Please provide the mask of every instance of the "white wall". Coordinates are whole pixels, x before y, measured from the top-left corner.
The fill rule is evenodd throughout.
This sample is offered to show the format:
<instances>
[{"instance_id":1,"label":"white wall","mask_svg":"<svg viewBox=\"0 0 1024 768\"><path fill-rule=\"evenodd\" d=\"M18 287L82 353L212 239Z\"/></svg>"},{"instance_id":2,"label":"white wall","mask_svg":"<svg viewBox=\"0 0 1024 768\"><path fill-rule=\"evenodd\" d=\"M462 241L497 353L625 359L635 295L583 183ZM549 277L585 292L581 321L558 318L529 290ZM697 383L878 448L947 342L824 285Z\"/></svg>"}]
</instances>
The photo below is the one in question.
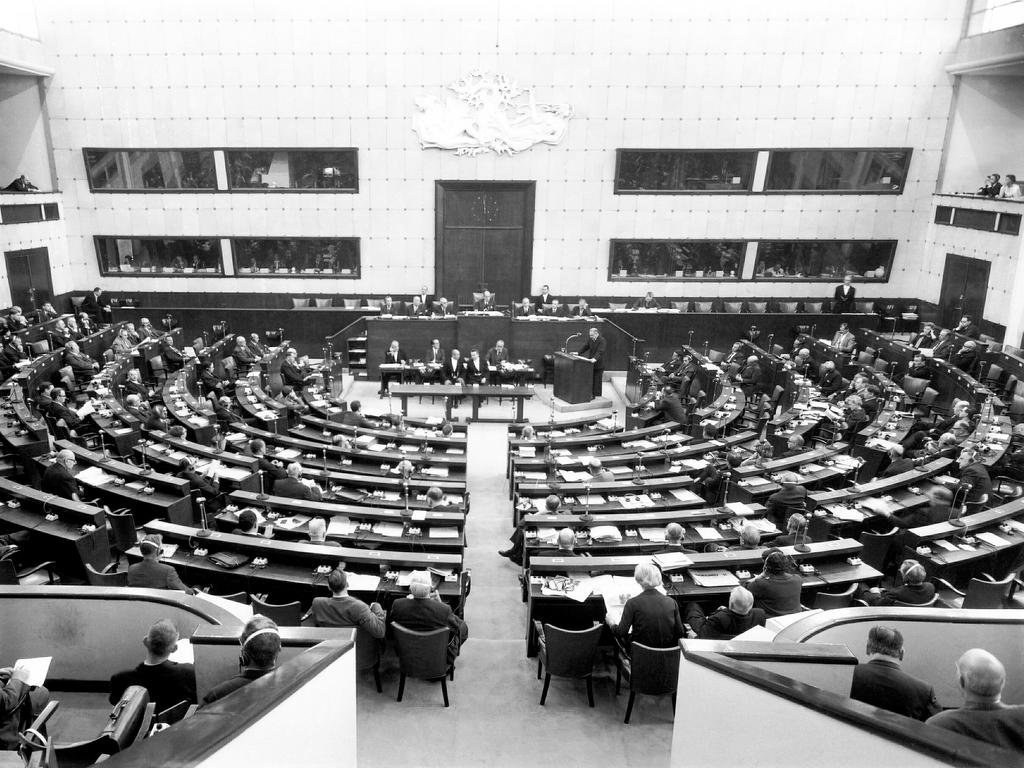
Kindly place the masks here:
<instances>
[{"instance_id":1,"label":"white wall","mask_svg":"<svg viewBox=\"0 0 1024 768\"><path fill-rule=\"evenodd\" d=\"M23 174L40 190L48 191L52 188L49 152L46 140L45 123L38 77L6 75L0 74L0 125L2 129L2 140L0 144L0 188L7 186L11 181Z\"/></svg>"},{"instance_id":2,"label":"white wall","mask_svg":"<svg viewBox=\"0 0 1024 768\"><path fill-rule=\"evenodd\" d=\"M952 91L941 64L955 47L962 23L963 0L904 0L898 3L823 4L814 0L767 3L749 0L683 6L675 2L469 2L308 2L298 6L259 0L241 5L185 0L173 3L82 3L65 0L40 7L40 32L57 70L48 92L56 164L68 214L70 263L78 286L98 282L92 235L361 236L363 265L360 281L241 278L179 278L170 283L140 278L106 278L102 284L117 290L407 292L433 282L435 179L531 179L537 181L533 287L548 283L560 293L643 293L646 285L607 282L608 240L618 237L729 238L897 238L900 244L892 283L864 289L874 296L914 295ZM748 148L910 146L914 152L905 192L899 196L617 196L612 193L616 147ZM92 195L85 177L82 147L219 147L358 146L360 194ZM571 102L576 114L564 143L511 157L463 158L419 147L411 127L414 98L423 91L440 96L446 84L476 68L495 70L536 89L537 99ZM819 295L827 286L799 283L727 283L677 284L653 290L708 295Z\"/></svg>"},{"instance_id":3,"label":"white wall","mask_svg":"<svg viewBox=\"0 0 1024 768\"><path fill-rule=\"evenodd\" d=\"M54 294L61 294L75 289L83 290L82 277L69 268L68 245L61 194L56 193L27 195L11 193L0 193L0 204L39 204L57 202L62 218L58 220L18 224L0 225L0 307L9 307L11 302L9 277L1 254L6 252L41 247L48 248Z\"/></svg>"}]
</instances>

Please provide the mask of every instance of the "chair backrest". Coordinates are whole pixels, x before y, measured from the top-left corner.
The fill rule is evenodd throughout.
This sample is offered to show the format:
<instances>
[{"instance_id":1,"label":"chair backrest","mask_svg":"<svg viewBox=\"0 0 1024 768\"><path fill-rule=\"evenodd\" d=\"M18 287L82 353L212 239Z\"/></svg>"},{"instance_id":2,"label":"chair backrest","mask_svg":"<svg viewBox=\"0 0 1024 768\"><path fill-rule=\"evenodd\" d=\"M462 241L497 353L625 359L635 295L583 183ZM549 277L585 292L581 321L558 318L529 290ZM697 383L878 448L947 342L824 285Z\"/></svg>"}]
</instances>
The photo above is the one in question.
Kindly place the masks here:
<instances>
[{"instance_id":1,"label":"chair backrest","mask_svg":"<svg viewBox=\"0 0 1024 768\"><path fill-rule=\"evenodd\" d=\"M796 313L798 309L799 302L778 302L778 306L781 313Z\"/></svg>"},{"instance_id":2,"label":"chair backrest","mask_svg":"<svg viewBox=\"0 0 1024 768\"><path fill-rule=\"evenodd\" d=\"M738 313L742 312L743 306L743 301L733 302L727 301L723 303L725 313Z\"/></svg>"},{"instance_id":3,"label":"chair backrest","mask_svg":"<svg viewBox=\"0 0 1024 768\"><path fill-rule=\"evenodd\" d=\"M87 579L87 583L91 586L108 586L115 587L128 586L127 571L116 572L112 573L103 573L98 571L90 564L86 562L85 566Z\"/></svg>"},{"instance_id":4,"label":"chair backrest","mask_svg":"<svg viewBox=\"0 0 1024 768\"><path fill-rule=\"evenodd\" d=\"M859 556L863 563L879 570L883 570L890 548L895 540L898 529L894 529L886 533L880 534L868 532L863 532L859 540L862 545L862 549Z\"/></svg>"},{"instance_id":5,"label":"chair backrest","mask_svg":"<svg viewBox=\"0 0 1024 768\"><path fill-rule=\"evenodd\" d=\"M229 355L224 357L222 360L222 365L224 369L225 373L228 377L233 377L237 369L237 362L234 357Z\"/></svg>"},{"instance_id":6,"label":"chair backrest","mask_svg":"<svg viewBox=\"0 0 1024 768\"><path fill-rule=\"evenodd\" d=\"M1024 415L1024 397L1014 395L1013 400L1008 409L1008 413L1012 416L1017 416Z\"/></svg>"},{"instance_id":7,"label":"chair backrest","mask_svg":"<svg viewBox=\"0 0 1024 768\"><path fill-rule=\"evenodd\" d=\"M678 646L663 649L653 648L634 641L631 645L630 656L631 662L630 689L638 693L653 695L659 695L671 693L677 689L681 652Z\"/></svg>"},{"instance_id":8,"label":"chair backrest","mask_svg":"<svg viewBox=\"0 0 1024 768\"><path fill-rule=\"evenodd\" d=\"M326 298L315 298L315 306L323 308L330 307L332 306L333 298L330 297ZM379 303L377 305L379 308Z\"/></svg>"},{"instance_id":9,"label":"chair backrest","mask_svg":"<svg viewBox=\"0 0 1024 768\"><path fill-rule=\"evenodd\" d=\"M884 372L890 367L890 362L879 356L875 360L873 366L875 371L880 372Z\"/></svg>"},{"instance_id":10,"label":"chair backrest","mask_svg":"<svg viewBox=\"0 0 1024 768\"><path fill-rule=\"evenodd\" d=\"M50 351L50 343L45 339L28 343L29 349L33 355L37 355L44 354Z\"/></svg>"},{"instance_id":11,"label":"chair backrest","mask_svg":"<svg viewBox=\"0 0 1024 768\"><path fill-rule=\"evenodd\" d=\"M759 301L757 302L747 302L747 311L751 313L763 313L767 312L768 301Z\"/></svg>"},{"instance_id":12,"label":"chair backrest","mask_svg":"<svg viewBox=\"0 0 1024 768\"><path fill-rule=\"evenodd\" d=\"M10 560L0 560L0 585L18 585L20 584L14 563Z\"/></svg>"},{"instance_id":13,"label":"chair backrest","mask_svg":"<svg viewBox=\"0 0 1024 768\"><path fill-rule=\"evenodd\" d=\"M907 375L901 380L901 386L905 393L912 398L916 398L920 396L928 386L929 382L927 379L918 378Z\"/></svg>"},{"instance_id":14,"label":"chair backrest","mask_svg":"<svg viewBox=\"0 0 1024 768\"><path fill-rule=\"evenodd\" d=\"M352 299L342 299L343 307L347 309L355 309L360 307L361 300L357 298Z\"/></svg>"},{"instance_id":15,"label":"chair backrest","mask_svg":"<svg viewBox=\"0 0 1024 768\"><path fill-rule=\"evenodd\" d=\"M804 312L818 314L822 312L824 302L803 302Z\"/></svg>"},{"instance_id":16,"label":"chair backrest","mask_svg":"<svg viewBox=\"0 0 1024 768\"><path fill-rule=\"evenodd\" d=\"M301 622L301 607L298 601L281 604L272 604L263 602L254 596L250 595L250 601L254 612L264 615L276 622L280 626L299 626Z\"/></svg>"},{"instance_id":17,"label":"chair backrest","mask_svg":"<svg viewBox=\"0 0 1024 768\"><path fill-rule=\"evenodd\" d=\"M939 595L933 595L931 599L924 603L908 603L897 600L893 600L893 605L896 607L916 607L920 608L925 607L934 607L939 599Z\"/></svg>"},{"instance_id":18,"label":"chair backrest","mask_svg":"<svg viewBox=\"0 0 1024 768\"><path fill-rule=\"evenodd\" d=\"M149 359L149 364L154 373L165 373L165 368L164 361L161 355L156 355Z\"/></svg>"},{"instance_id":19,"label":"chair backrest","mask_svg":"<svg viewBox=\"0 0 1024 768\"><path fill-rule=\"evenodd\" d=\"M401 672L410 677L421 679L433 679L445 676L448 670L447 653L450 631L448 626L426 632L411 630L394 621L391 625L395 649L399 658Z\"/></svg>"},{"instance_id":20,"label":"chair backrest","mask_svg":"<svg viewBox=\"0 0 1024 768\"><path fill-rule=\"evenodd\" d=\"M544 624L544 633L547 658L547 671L553 675L562 677L579 678L585 677L592 672L602 628L598 623L588 629L580 630L568 630L549 624Z\"/></svg>"},{"instance_id":21,"label":"chair backrest","mask_svg":"<svg viewBox=\"0 0 1024 768\"><path fill-rule=\"evenodd\" d=\"M856 311L859 313L864 313L866 314L875 312L875 306L873 301L855 301Z\"/></svg>"},{"instance_id":22,"label":"chair backrest","mask_svg":"<svg viewBox=\"0 0 1024 768\"><path fill-rule=\"evenodd\" d=\"M874 362L874 355L866 351L863 351L858 354L857 359L857 363L863 365L871 366Z\"/></svg>"},{"instance_id":23,"label":"chair backrest","mask_svg":"<svg viewBox=\"0 0 1024 768\"><path fill-rule=\"evenodd\" d=\"M713 312L713 302L694 302L693 304L695 312L704 313Z\"/></svg>"},{"instance_id":24,"label":"chair backrest","mask_svg":"<svg viewBox=\"0 0 1024 768\"><path fill-rule=\"evenodd\" d=\"M225 595L217 595L215 596L221 599L244 604L249 604L249 597L247 593L243 591Z\"/></svg>"},{"instance_id":25,"label":"chair backrest","mask_svg":"<svg viewBox=\"0 0 1024 768\"><path fill-rule=\"evenodd\" d=\"M111 528L116 549L121 552L126 551L138 543L138 536L133 516L129 511L106 512L106 518Z\"/></svg>"},{"instance_id":26,"label":"chair backrest","mask_svg":"<svg viewBox=\"0 0 1024 768\"><path fill-rule=\"evenodd\" d=\"M293 308L299 308L308 307L310 303L310 298L297 298L293 297L292 300L293 304Z\"/></svg>"},{"instance_id":27,"label":"chair backrest","mask_svg":"<svg viewBox=\"0 0 1024 768\"><path fill-rule=\"evenodd\" d=\"M673 300L671 303L672 308L678 310L685 312L689 311L690 302L688 300L684 301L677 301Z\"/></svg>"},{"instance_id":28,"label":"chair backrest","mask_svg":"<svg viewBox=\"0 0 1024 768\"><path fill-rule=\"evenodd\" d=\"M940 393L932 387L926 387L921 396L919 401L922 405L929 406L933 404Z\"/></svg>"},{"instance_id":29,"label":"chair backrest","mask_svg":"<svg viewBox=\"0 0 1024 768\"><path fill-rule=\"evenodd\" d=\"M972 578L969 582L963 602L961 607L965 609L976 609L1003 608L1008 600L1010 589L1013 584L1014 574L1012 573L1002 580L991 582L986 579Z\"/></svg>"},{"instance_id":30,"label":"chair backrest","mask_svg":"<svg viewBox=\"0 0 1024 768\"><path fill-rule=\"evenodd\" d=\"M608 308L614 310L621 310L626 309L628 303L624 302L614 302L608 301Z\"/></svg>"},{"instance_id":31,"label":"chair backrest","mask_svg":"<svg viewBox=\"0 0 1024 768\"><path fill-rule=\"evenodd\" d=\"M816 596L813 608L818 609L829 609L842 608L851 606L855 591L859 585L855 583L841 593L823 593L819 592Z\"/></svg>"}]
</instances>

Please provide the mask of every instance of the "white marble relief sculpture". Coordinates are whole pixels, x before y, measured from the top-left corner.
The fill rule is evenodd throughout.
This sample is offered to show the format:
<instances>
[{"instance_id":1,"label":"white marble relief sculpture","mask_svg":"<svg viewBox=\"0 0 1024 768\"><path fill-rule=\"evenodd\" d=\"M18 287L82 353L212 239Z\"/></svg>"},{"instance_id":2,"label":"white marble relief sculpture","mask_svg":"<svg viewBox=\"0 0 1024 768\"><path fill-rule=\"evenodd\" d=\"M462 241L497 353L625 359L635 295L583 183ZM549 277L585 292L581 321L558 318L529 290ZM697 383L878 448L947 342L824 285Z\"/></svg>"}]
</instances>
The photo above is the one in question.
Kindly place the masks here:
<instances>
[{"instance_id":1,"label":"white marble relief sculpture","mask_svg":"<svg viewBox=\"0 0 1024 768\"><path fill-rule=\"evenodd\" d=\"M503 75L475 71L448 86L452 94L441 98L427 94L420 95L415 101L419 112L413 117L413 129L418 134L422 149L435 148L453 150L459 155L473 156L488 151L509 155L524 151L537 144L558 144L565 135L572 112L570 104L538 103L531 89L520 88Z\"/></svg>"}]
</instances>

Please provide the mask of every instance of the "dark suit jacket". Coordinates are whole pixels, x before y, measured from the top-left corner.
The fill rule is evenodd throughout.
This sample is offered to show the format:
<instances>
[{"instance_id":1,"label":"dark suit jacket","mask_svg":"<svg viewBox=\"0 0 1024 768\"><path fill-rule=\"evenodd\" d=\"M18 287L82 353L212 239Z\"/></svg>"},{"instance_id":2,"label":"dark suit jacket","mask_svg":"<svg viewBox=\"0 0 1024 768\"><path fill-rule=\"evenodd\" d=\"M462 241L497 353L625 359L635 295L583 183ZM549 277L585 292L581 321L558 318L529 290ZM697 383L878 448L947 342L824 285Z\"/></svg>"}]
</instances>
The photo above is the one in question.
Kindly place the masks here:
<instances>
[{"instance_id":1,"label":"dark suit jacket","mask_svg":"<svg viewBox=\"0 0 1024 768\"><path fill-rule=\"evenodd\" d=\"M487 352L486 359L487 364L492 368L498 368L502 362L508 362L509 358L508 347L501 349L500 355L497 348L492 348Z\"/></svg>"},{"instance_id":2,"label":"dark suit jacket","mask_svg":"<svg viewBox=\"0 0 1024 768\"><path fill-rule=\"evenodd\" d=\"M402 314L402 307L400 302L392 301L390 308L385 306L384 302L382 301L380 309L381 315L396 314Z\"/></svg>"},{"instance_id":3,"label":"dark suit jacket","mask_svg":"<svg viewBox=\"0 0 1024 768\"><path fill-rule=\"evenodd\" d=\"M581 310L578 304L572 307L571 314L573 316L589 316L593 315L592 309L589 305Z\"/></svg>"},{"instance_id":4,"label":"dark suit jacket","mask_svg":"<svg viewBox=\"0 0 1024 768\"><path fill-rule=\"evenodd\" d=\"M936 338L930 334L920 333L911 339L910 346L917 348L930 348L934 345Z\"/></svg>"},{"instance_id":5,"label":"dark suit jacket","mask_svg":"<svg viewBox=\"0 0 1024 768\"><path fill-rule=\"evenodd\" d=\"M977 349L962 349L953 355L951 362L956 368L969 373L974 367L978 360L978 356Z\"/></svg>"},{"instance_id":6,"label":"dark suit jacket","mask_svg":"<svg viewBox=\"0 0 1024 768\"><path fill-rule=\"evenodd\" d=\"M168 420L160 417L155 411L151 411L148 416L144 424L144 428L147 430L156 431L162 431L166 432L170 427Z\"/></svg>"},{"instance_id":7,"label":"dark suit jacket","mask_svg":"<svg viewBox=\"0 0 1024 768\"><path fill-rule=\"evenodd\" d=\"M409 302L407 309L407 315L411 317L418 317L427 316L429 313L429 308L422 304L417 306Z\"/></svg>"},{"instance_id":8,"label":"dark suit jacket","mask_svg":"<svg viewBox=\"0 0 1024 768\"><path fill-rule=\"evenodd\" d=\"M852 286L847 289L842 285L836 287L834 293L833 312L849 312L853 310L856 293L856 289Z\"/></svg>"},{"instance_id":9,"label":"dark suit jacket","mask_svg":"<svg viewBox=\"0 0 1024 768\"><path fill-rule=\"evenodd\" d=\"M550 294L545 295L538 295L533 297L532 301L537 310L540 311L544 304L550 304L556 297Z\"/></svg>"},{"instance_id":10,"label":"dark suit jacket","mask_svg":"<svg viewBox=\"0 0 1024 768\"><path fill-rule=\"evenodd\" d=\"M905 457L901 457L891 462L882 475L882 477L890 477L910 470L913 468L914 464L913 460Z\"/></svg>"},{"instance_id":11,"label":"dark suit jacket","mask_svg":"<svg viewBox=\"0 0 1024 768\"><path fill-rule=\"evenodd\" d=\"M474 303L474 310L479 311L494 311L496 308L496 304L493 295L488 302L482 298Z\"/></svg>"},{"instance_id":12,"label":"dark suit jacket","mask_svg":"<svg viewBox=\"0 0 1024 768\"><path fill-rule=\"evenodd\" d=\"M281 372L283 383L294 388L298 387L301 388L304 382L305 375L302 369L297 365L285 359L281 365Z\"/></svg>"},{"instance_id":13,"label":"dark suit jacket","mask_svg":"<svg viewBox=\"0 0 1024 768\"><path fill-rule=\"evenodd\" d=\"M432 305L431 314L436 317L444 317L453 315L457 310L450 304L446 306L443 306L439 303Z\"/></svg>"},{"instance_id":14,"label":"dark suit jacket","mask_svg":"<svg viewBox=\"0 0 1024 768\"><path fill-rule=\"evenodd\" d=\"M455 381L459 379L465 380L466 374L466 364L464 359L460 357L456 364L453 367L452 358L449 356L445 358L442 369L442 376L445 381Z\"/></svg>"},{"instance_id":15,"label":"dark suit jacket","mask_svg":"<svg viewBox=\"0 0 1024 768\"><path fill-rule=\"evenodd\" d=\"M430 347L425 354L423 359L425 363L443 364L446 357L444 350L440 347L436 350L432 347Z\"/></svg>"},{"instance_id":16,"label":"dark suit jacket","mask_svg":"<svg viewBox=\"0 0 1024 768\"><path fill-rule=\"evenodd\" d=\"M274 484L274 495L290 498L309 500L317 500L321 498L321 494L300 481L290 477L286 477L281 479L276 480Z\"/></svg>"},{"instance_id":17,"label":"dark suit jacket","mask_svg":"<svg viewBox=\"0 0 1024 768\"><path fill-rule=\"evenodd\" d=\"M958 328L956 332L973 339L978 339L980 336L980 332L978 326L972 322L962 329Z\"/></svg>"},{"instance_id":18,"label":"dark suit jacket","mask_svg":"<svg viewBox=\"0 0 1024 768\"><path fill-rule=\"evenodd\" d=\"M83 422L80 416L65 405L52 401L47 410L48 414L55 420L63 419L69 429L75 429Z\"/></svg>"},{"instance_id":19,"label":"dark suit jacket","mask_svg":"<svg viewBox=\"0 0 1024 768\"><path fill-rule=\"evenodd\" d=\"M86 313L98 321L102 320L102 309L97 301L94 293L90 290L84 297L79 311Z\"/></svg>"},{"instance_id":20,"label":"dark suit jacket","mask_svg":"<svg viewBox=\"0 0 1024 768\"><path fill-rule=\"evenodd\" d=\"M399 349L397 353L393 355L389 350L385 352L383 363L387 364L398 364L407 359L403 350Z\"/></svg>"},{"instance_id":21,"label":"dark suit jacket","mask_svg":"<svg viewBox=\"0 0 1024 768\"><path fill-rule=\"evenodd\" d=\"M628 634L632 640L653 648L666 648L674 646L684 633L678 605L675 600L652 589L647 589L628 600L623 609L621 620L613 632L624 639Z\"/></svg>"},{"instance_id":22,"label":"dark suit jacket","mask_svg":"<svg viewBox=\"0 0 1024 768\"><path fill-rule=\"evenodd\" d=\"M842 377L838 370L832 370L827 372L822 373L819 382L819 386L823 394L828 395L832 395L839 391L842 385Z\"/></svg>"},{"instance_id":23,"label":"dark suit jacket","mask_svg":"<svg viewBox=\"0 0 1024 768\"><path fill-rule=\"evenodd\" d=\"M991 479L985 466L980 462L974 462L961 469L959 476L961 481L969 483L971 487L966 500L970 502L980 501L983 496L988 496L991 500L992 486Z\"/></svg>"},{"instance_id":24,"label":"dark suit jacket","mask_svg":"<svg viewBox=\"0 0 1024 768\"><path fill-rule=\"evenodd\" d=\"M594 370L604 370L604 357L606 349L606 341L601 335L596 340L588 339L579 352L580 356L594 358Z\"/></svg>"},{"instance_id":25,"label":"dark suit jacket","mask_svg":"<svg viewBox=\"0 0 1024 768\"><path fill-rule=\"evenodd\" d=\"M174 568L167 564L144 560L129 567L127 574L128 586L135 587L186 591L187 587L183 584Z\"/></svg>"},{"instance_id":26,"label":"dark suit jacket","mask_svg":"<svg viewBox=\"0 0 1024 768\"><path fill-rule=\"evenodd\" d=\"M466 375L470 381L479 382L485 378L489 370L485 358L480 358L478 368L470 357L466 362L465 367Z\"/></svg>"},{"instance_id":27,"label":"dark suit jacket","mask_svg":"<svg viewBox=\"0 0 1024 768\"><path fill-rule=\"evenodd\" d=\"M258 469L264 472L266 490L269 491L273 486L274 482L287 476L286 470L282 467L274 465L271 460L264 456L258 457Z\"/></svg>"},{"instance_id":28,"label":"dark suit jacket","mask_svg":"<svg viewBox=\"0 0 1024 768\"><path fill-rule=\"evenodd\" d=\"M354 426L362 428L373 428L376 426L359 412L346 411L342 415L341 424L348 426Z\"/></svg>"},{"instance_id":29,"label":"dark suit jacket","mask_svg":"<svg viewBox=\"0 0 1024 768\"><path fill-rule=\"evenodd\" d=\"M522 317L534 315L535 313L534 307L531 305L515 304L512 313L514 317Z\"/></svg>"},{"instance_id":30,"label":"dark suit jacket","mask_svg":"<svg viewBox=\"0 0 1024 768\"><path fill-rule=\"evenodd\" d=\"M149 392L147 387L141 382L134 382L130 380L125 380L124 385L124 390L126 395L131 394L137 394L143 400L147 400L149 397Z\"/></svg>"},{"instance_id":31,"label":"dark suit jacket","mask_svg":"<svg viewBox=\"0 0 1024 768\"><path fill-rule=\"evenodd\" d=\"M50 493L62 498L71 499L77 492L77 485L73 475L67 468L60 464L54 463L45 470L41 482L41 490L45 493Z\"/></svg>"},{"instance_id":32,"label":"dark suit jacket","mask_svg":"<svg viewBox=\"0 0 1024 768\"><path fill-rule=\"evenodd\" d=\"M556 306L551 306L542 310L542 314L545 316L556 317L564 317L566 313L566 308L560 304Z\"/></svg>"},{"instance_id":33,"label":"dark suit jacket","mask_svg":"<svg viewBox=\"0 0 1024 768\"><path fill-rule=\"evenodd\" d=\"M160 349L160 355L163 357L167 370L172 371L180 370L184 364L184 358L181 352L175 348L172 344L161 344Z\"/></svg>"},{"instance_id":34,"label":"dark suit jacket","mask_svg":"<svg viewBox=\"0 0 1024 768\"><path fill-rule=\"evenodd\" d=\"M688 418L686 410L683 406L678 395L673 393L662 397L658 409L667 420L676 422L684 425L688 423Z\"/></svg>"},{"instance_id":35,"label":"dark suit jacket","mask_svg":"<svg viewBox=\"0 0 1024 768\"><path fill-rule=\"evenodd\" d=\"M699 639L718 640L731 639L754 626L763 626L766 620L765 611L759 608L752 608L748 614L744 616L737 614L726 607L720 607L705 619L697 633Z\"/></svg>"},{"instance_id":36,"label":"dark suit jacket","mask_svg":"<svg viewBox=\"0 0 1024 768\"><path fill-rule=\"evenodd\" d=\"M660 308L659 302L653 298L648 300L646 297L638 300L634 303L634 308L639 309L645 309Z\"/></svg>"},{"instance_id":37,"label":"dark suit jacket","mask_svg":"<svg viewBox=\"0 0 1024 768\"><path fill-rule=\"evenodd\" d=\"M946 359L953 347L953 339L951 335L950 337L940 341L938 339L932 348L933 352L933 358L940 359Z\"/></svg>"},{"instance_id":38,"label":"dark suit jacket","mask_svg":"<svg viewBox=\"0 0 1024 768\"><path fill-rule=\"evenodd\" d=\"M860 664L855 668L850 693L850 697L859 701L918 720L923 721L939 710L932 686L902 671L894 659L892 662L879 658L874 658L866 663Z\"/></svg>"},{"instance_id":39,"label":"dark suit jacket","mask_svg":"<svg viewBox=\"0 0 1024 768\"><path fill-rule=\"evenodd\" d=\"M109 700L111 704L116 704L129 686L138 685L145 687L149 693L150 700L156 704L156 711L160 712L182 701L197 703L195 673L193 664L181 664L169 661L155 665L139 664L136 668L115 673L111 678Z\"/></svg>"}]
</instances>

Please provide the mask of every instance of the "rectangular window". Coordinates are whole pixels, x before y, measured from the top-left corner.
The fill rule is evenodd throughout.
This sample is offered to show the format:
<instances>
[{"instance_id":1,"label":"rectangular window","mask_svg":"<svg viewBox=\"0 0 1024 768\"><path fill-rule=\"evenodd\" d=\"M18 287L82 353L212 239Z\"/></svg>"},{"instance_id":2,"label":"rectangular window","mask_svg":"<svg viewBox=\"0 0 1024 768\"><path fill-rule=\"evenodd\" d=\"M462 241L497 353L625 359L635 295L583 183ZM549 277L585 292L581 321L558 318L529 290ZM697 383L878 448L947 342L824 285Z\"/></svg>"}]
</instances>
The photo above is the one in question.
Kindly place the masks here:
<instances>
[{"instance_id":1,"label":"rectangular window","mask_svg":"<svg viewBox=\"0 0 1024 768\"><path fill-rule=\"evenodd\" d=\"M94 191L139 191L168 190L191 191L204 190L213 191L217 188L213 150L152 150L130 149L93 149L85 148L84 153L90 188Z\"/></svg>"},{"instance_id":2,"label":"rectangular window","mask_svg":"<svg viewBox=\"0 0 1024 768\"><path fill-rule=\"evenodd\" d=\"M44 208L39 204L12 204L8 205L0 205L0 220L4 224L17 224L24 223L39 222L44 220Z\"/></svg>"},{"instance_id":3,"label":"rectangular window","mask_svg":"<svg viewBox=\"0 0 1024 768\"><path fill-rule=\"evenodd\" d=\"M997 211L982 210L967 208L956 208L953 219L952 225L956 227L974 229L988 231L995 231L997 215Z\"/></svg>"},{"instance_id":4,"label":"rectangular window","mask_svg":"<svg viewBox=\"0 0 1024 768\"><path fill-rule=\"evenodd\" d=\"M664 240L611 240L609 280L650 280L654 279L675 280L738 280L742 273L746 242L741 241Z\"/></svg>"},{"instance_id":5,"label":"rectangular window","mask_svg":"<svg viewBox=\"0 0 1024 768\"><path fill-rule=\"evenodd\" d=\"M360 238L348 237L343 238L233 239L232 244L236 274L243 277L325 277L358 278L360 269Z\"/></svg>"},{"instance_id":6,"label":"rectangular window","mask_svg":"<svg viewBox=\"0 0 1024 768\"><path fill-rule=\"evenodd\" d=\"M672 150L618 149L615 194L696 193L748 192L751 186L756 159L756 151L712 150Z\"/></svg>"},{"instance_id":7,"label":"rectangular window","mask_svg":"<svg viewBox=\"0 0 1024 768\"><path fill-rule=\"evenodd\" d=\"M838 193L847 192L885 194L898 194L902 192L911 155L910 148L896 149L860 149L838 150L832 149L774 150L770 152L765 191L786 192Z\"/></svg>"},{"instance_id":8,"label":"rectangular window","mask_svg":"<svg viewBox=\"0 0 1024 768\"><path fill-rule=\"evenodd\" d=\"M934 218L935 223L946 224L950 224L952 219L954 208L947 206L936 206L935 219Z\"/></svg>"},{"instance_id":9,"label":"rectangular window","mask_svg":"<svg viewBox=\"0 0 1024 768\"><path fill-rule=\"evenodd\" d=\"M116 276L149 276L158 277L198 275L207 276L223 274L220 241L215 238L125 238L96 236L95 241L101 274Z\"/></svg>"},{"instance_id":10,"label":"rectangular window","mask_svg":"<svg viewBox=\"0 0 1024 768\"><path fill-rule=\"evenodd\" d=\"M340 149L313 150L287 149L263 150L225 150L229 188L233 190L291 190L349 192L358 192L357 149Z\"/></svg>"},{"instance_id":11,"label":"rectangular window","mask_svg":"<svg viewBox=\"0 0 1024 768\"><path fill-rule=\"evenodd\" d=\"M837 281L847 274L853 274L858 281L888 281L897 242L892 240L872 241L863 240L849 241L821 241L799 240L795 241L761 241L758 245L754 279L787 281L802 280Z\"/></svg>"},{"instance_id":12,"label":"rectangular window","mask_svg":"<svg viewBox=\"0 0 1024 768\"><path fill-rule=\"evenodd\" d=\"M997 231L1001 233L1012 235L1017 235L1020 233L1021 219L1021 214L1016 214L1002 213L1000 216Z\"/></svg>"}]
</instances>

